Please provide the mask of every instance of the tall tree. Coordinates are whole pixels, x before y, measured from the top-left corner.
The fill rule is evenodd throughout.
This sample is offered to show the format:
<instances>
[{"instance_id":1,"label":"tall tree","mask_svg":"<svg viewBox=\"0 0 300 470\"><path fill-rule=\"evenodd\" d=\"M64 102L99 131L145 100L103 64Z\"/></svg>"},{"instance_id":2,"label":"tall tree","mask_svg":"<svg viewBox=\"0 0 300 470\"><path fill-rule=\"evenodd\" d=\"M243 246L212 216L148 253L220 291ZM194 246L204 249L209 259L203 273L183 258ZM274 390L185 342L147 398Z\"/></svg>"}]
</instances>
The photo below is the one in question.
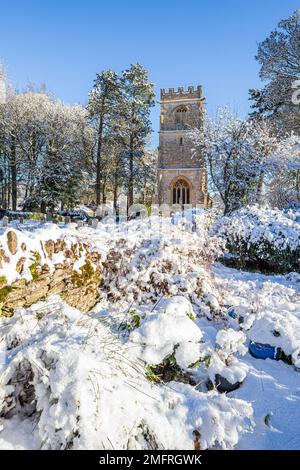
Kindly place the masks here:
<instances>
[{"instance_id":1,"label":"tall tree","mask_svg":"<svg viewBox=\"0 0 300 470\"><path fill-rule=\"evenodd\" d=\"M105 135L107 132L109 125L115 114L119 112L122 96L119 78L116 73L111 70L106 70L97 75L89 98L88 109L95 126L97 132L96 153L96 203L98 206L101 202L102 187L104 174L103 155L103 148Z\"/></svg>"},{"instance_id":2,"label":"tall tree","mask_svg":"<svg viewBox=\"0 0 300 470\"><path fill-rule=\"evenodd\" d=\"M296 83L300 78L300 9L294 12L289 18L280 21L277 28L271 32L269 36L259 44L256 59L259 63L261 67L260 72L260 77L266 84L261 90L255 89L250 90L250 98L253 102L252 106L254 113L266 116L272 121L279 123L283 133L292 131L300 132L300 114L299 105L292 97L299 96L300 82Z\"/></svg>"},{"instance_id":3,"label":"tall tree","mask_svg":"<svg viewBox=\"0 0 300 470\"><path fill-rule=\"evenodd\" d=\"M150 111L155 102L154 99L155 96L153 83L149 81L147 70L141 65L137 63L132 65L129 69L123 71L122 78L122 85L125 96L122 109L124 122L126 123L125 134L126 148L125 150L127 163L128 181L127 185L128 201L128 207L134 204L134 187L137 170L140 160L145 154L145 149L148 137L151 132Z\"/></svg>"},{"instance_id":4,"label":"tall tree","mask_svg":"<svg viewBox=\"0 0 300 470\"><path fill-rule=\"evenodd\" d=\"M92 129L87 125L87 111L79 105L70 105L59 102L54 102L49 112L48 117L47 140L43 160L40 167L40 174L34 194L34 199L40 204L52 210L60 203L62 208L71 209L80 201L80 197L84 188L83 183L89 164L92 151L93 137Z\"/></svg>"},{"instance_id":5,"label":"tall tree","mask_svg":"<svg viewBox=\"0 0 300 470\"><path fill-rule=\"evenodd\" d=\"M196 147L206 160L210 185L212 190L220 196L224 206L224 214L229 213L245 204L261 201L262 186L270 164L269 159L276 148L277 140L271 134L268 126L258 120L243 120L236 118L228 108L218 110L216 119L214 120L205 115L203 130L196 129L191 132L191 137Z\"/></svg>"}]
</instances>

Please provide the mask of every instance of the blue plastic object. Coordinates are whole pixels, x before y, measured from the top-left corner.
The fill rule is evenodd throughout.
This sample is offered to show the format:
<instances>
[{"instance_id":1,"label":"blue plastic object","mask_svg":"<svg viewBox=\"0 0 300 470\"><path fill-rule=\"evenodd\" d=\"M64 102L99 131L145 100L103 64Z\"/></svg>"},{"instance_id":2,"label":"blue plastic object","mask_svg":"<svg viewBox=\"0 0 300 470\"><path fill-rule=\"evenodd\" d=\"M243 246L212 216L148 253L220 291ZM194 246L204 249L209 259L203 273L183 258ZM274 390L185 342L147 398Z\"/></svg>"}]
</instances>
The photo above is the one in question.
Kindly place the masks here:
<instances>
[{"instance_id":1,"label":"blue plastic object","mask_svg":"<svg viewBox=\"0 0 300 470\"><path fill-rule=\"evenodd\" d=\"M233 307L230 307L227 312L230 317L234 319L236 319L238 315L237 314Z\"/></svg>"},{"instance_id":2,"label":"blue plastic object","mask_svg":"<svg viewBox=\"0 0 300 470\"><path fill-rule=\"evenodd\" d=\"M249 347L249 351L252 356L256 358L262 359L266 359L268 358L276 360L278 360L278 353L277 348L272 346L268 344L263 344L250 341Z\"/></svg>"}]
</instances>

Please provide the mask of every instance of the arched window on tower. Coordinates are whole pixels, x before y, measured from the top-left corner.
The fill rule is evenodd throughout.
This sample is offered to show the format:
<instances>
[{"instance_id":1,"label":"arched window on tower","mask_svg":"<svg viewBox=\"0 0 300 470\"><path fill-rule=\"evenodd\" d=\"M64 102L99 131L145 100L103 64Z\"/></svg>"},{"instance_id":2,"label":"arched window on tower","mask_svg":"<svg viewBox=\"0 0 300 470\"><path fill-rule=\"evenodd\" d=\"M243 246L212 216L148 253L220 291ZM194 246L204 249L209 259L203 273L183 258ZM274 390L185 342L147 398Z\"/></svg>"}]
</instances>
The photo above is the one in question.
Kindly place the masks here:
<instances>
[{"instance_id":1,"label":"arched window on tower","mask_svg":"<svg viewBox=\"0 0 300 470\"><path fill-rule=\"evenodd\" d=\"M173 187L172 196L173 204L177 204L181 205L190 204L190 186L188 182L184 179L180 178L174 182Z\"/></svg>"},{"instance_id":2,"label":"arched window on tower","mask_svg":"<svg viewBox=\"0 0 300 470\"><path fill-rule=\"evenodd\" d=\"M185 129L186 127L187 108L188 107L182 106L181 106L175 109L175 125L176 129Z\"/></svg>"}]
</instances>

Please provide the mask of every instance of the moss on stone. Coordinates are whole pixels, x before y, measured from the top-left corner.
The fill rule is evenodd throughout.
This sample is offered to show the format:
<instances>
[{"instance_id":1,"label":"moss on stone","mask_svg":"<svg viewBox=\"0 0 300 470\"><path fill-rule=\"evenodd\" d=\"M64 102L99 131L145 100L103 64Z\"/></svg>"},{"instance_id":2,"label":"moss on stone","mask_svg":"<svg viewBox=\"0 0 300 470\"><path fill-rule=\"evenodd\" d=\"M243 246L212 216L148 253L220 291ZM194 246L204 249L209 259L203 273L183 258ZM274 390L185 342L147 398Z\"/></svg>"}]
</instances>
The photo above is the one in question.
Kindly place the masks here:
<instances>
[{"instance_id":1,"label":"moss on stone","mask_svg":"<svg viewBox=\"0 0 300 470\"><path fill-rule=\"evenodd\" d=\"M101 280L101 278L99 270L94 270L93 266L89 260L86 260L85 264L82 266L80 268L81 273L80 273L76 271L73 272L71 277L71 281L74 287L84 287L88 284L91 283L100 284Z\"/></svg>"},{"instance_id":2,"label":"moss on stone","mask_svg":"<svg viewBox=\"0 0 300 470\"><path fill-rule=\"evenodd\" d=\"M34 262L29 266L30 273L31 271L32 279L33 281L37 281L39 279L40 275L40 268L41 256L39 252L37 251L31 251L31 256L30 260Z\"/></svg>"},{"instance_id":3,"label":"moss on stone","mask_svg":"<svg viewBox=\"0 0 300 470\"><path fill-rule=\"evenodd\" d=\"M41 256L39 252L37 251L31 251L31 254L32 258L31 258L36 264L40 264L41 260Z\"/></svg>"},{"instance_id":4,"label":"moss on stone","mask_svg":"<svg viewBox=\"0 0 300 470\"><path fill-rule=\"evenodd\" d=\"M8 295L12 290L13 289L12 286L5 286L0 289L0 303L4 303L4 302Z\"/></svg>"},{"instance_id":5,"label":"moss on stone","mask_svg":"<svg viewBox=\"0 0 300 470\"><path fill-rule=\"evenodd\" d=\"M0 275L0 288L4 287L4 285L5 287L7 283L7 279L6 276L2 275L1 277Z\"/></svg>"},{"instance_id":6,"label":"moss on stone","mask_svg":"<svg viewBox=\"0 0 300 470\"><path fill-rule=\"evenodd\" d=\"M33 281L37 281L39 278L38 265L37 263L34 263L29 266L29 269L31 273L32 279Z\"/></svg>"}]
</instances>

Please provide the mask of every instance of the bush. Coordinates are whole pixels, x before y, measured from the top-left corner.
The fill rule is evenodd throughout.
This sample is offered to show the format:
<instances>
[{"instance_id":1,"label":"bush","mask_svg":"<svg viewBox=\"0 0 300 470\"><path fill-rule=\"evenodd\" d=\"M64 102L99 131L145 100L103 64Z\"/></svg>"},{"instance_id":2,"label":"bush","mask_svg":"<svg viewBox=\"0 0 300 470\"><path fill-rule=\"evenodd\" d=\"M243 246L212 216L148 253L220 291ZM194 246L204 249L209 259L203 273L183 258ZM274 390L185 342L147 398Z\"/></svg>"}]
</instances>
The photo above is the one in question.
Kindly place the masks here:
<instances>
[{"instance_id":1,"label":"bush","mask_svg":"<svg viewBox=\"0 0 300 470\"><path fill-rule=\"evenodd\" d=\"M267 271L282 273L293 271L299 272L300 268L299 257L300 259L300 232L299 213L291 210L285 211L275 210L254 206L244 208L233 213L229 216L225 216L217 220L211 230L211 233L220 237L226 240L226 246L229 251L234 257L233 259L239 267L252 267Z\"/></svg>"}]
</instances>

